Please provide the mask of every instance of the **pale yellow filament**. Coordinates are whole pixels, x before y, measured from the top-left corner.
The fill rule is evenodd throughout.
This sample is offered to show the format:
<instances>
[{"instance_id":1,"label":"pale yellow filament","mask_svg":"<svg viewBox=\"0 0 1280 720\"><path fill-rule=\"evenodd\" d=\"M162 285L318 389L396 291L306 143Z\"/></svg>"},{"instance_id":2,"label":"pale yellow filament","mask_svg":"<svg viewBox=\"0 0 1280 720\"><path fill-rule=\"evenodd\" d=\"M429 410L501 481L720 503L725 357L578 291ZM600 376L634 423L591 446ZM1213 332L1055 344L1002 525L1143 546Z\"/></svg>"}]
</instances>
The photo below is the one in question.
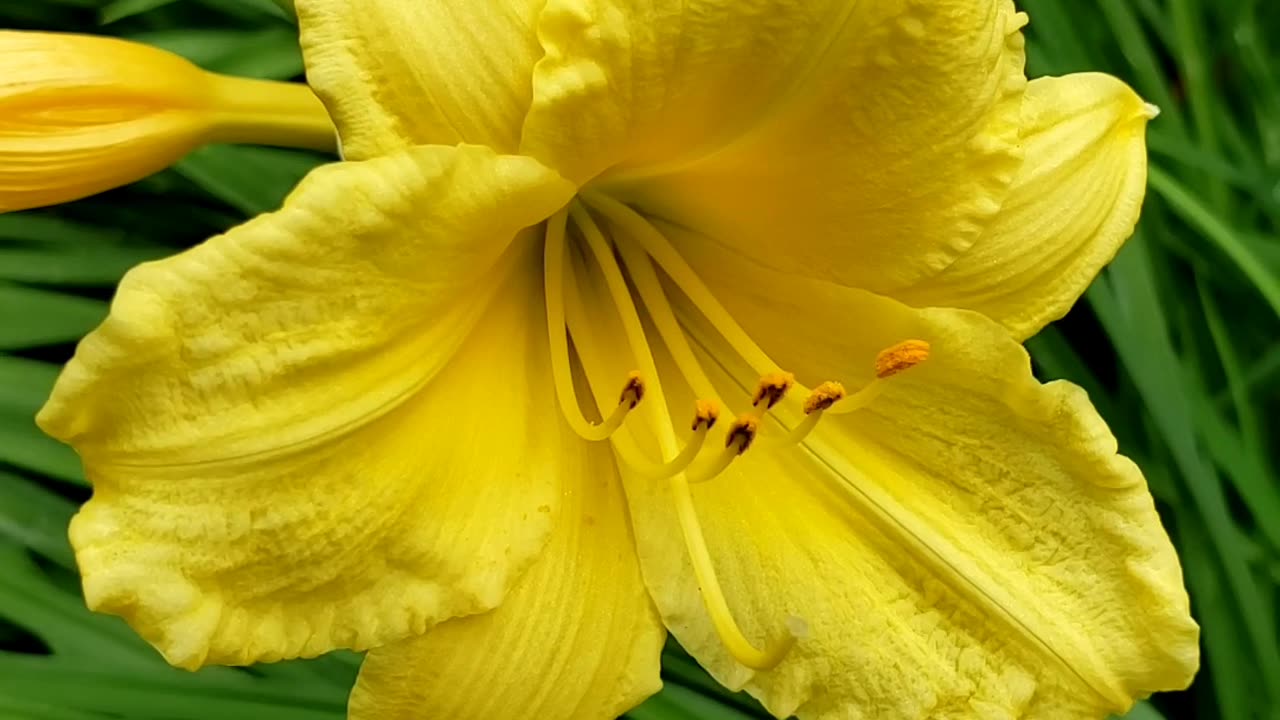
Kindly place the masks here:
<instances>
[{"instance_id":1,"label":"pale yellow filament","mask_svg":"<svg viewBox=\"0 0 1280 720\"><path fill-rule=\"evenodd\" d=\"M643 217L627 206L602 194L585 193L584 198L597 210L636 241L690 299L707 319L743 359L761 376L782 372L781 368L775 363L753 342L748 334L718 301L693 270L664 236Z\"/></svg>"},{"instance_id":2,"label":"pale yellow filament","mask_svg":"<svg viewBox=\"0 0 1280 720\"><path fill-rule=\"evenodd\" d=\"M607 439L615 433L640 397L630 398L625 391L618 405L601 424L592 424L583 415L573 386L564 309L564 266L565 240L568 212L567 207L555 214L548 222L545 235L544 258L545 304L551 348L551 364L557 399L562 413L570 427L586 441L599 441Z\"/></svg>"},{"instance_id":3,"label":"pale yellow filament","mask_svg":"<svg viewBox=\"0 0 1280 720\"><path fill-rule=\"evenodd\" d=\"M831 408L829 412L834 415L848 414L867 406L882 392L889 378L912 369L927 361L931 353L931 346L927 341L913 339L900 342L880 352L875 360L875 379L852 396Z\"/></svg>"},{"instance_id":4,"label":"pale yellow filament","mask_svg":"<svg viewBox=\"0 0 1280 720\"><path fill-rule=\"evenodd\" d=\"M688 480L684 473L676 473L669 481L686 546L707 611L718 636L728 651L738 662L752 669L767 670L777 666L795 644L797 635L790 631L761 650L747 640L734 619L715 572L693 501ZM642 372L653 378L653 413L666 406L643 328L621 271L605 238L589 212L575 202L569 210L601 268L609 293L622 320L624 333ZM713 308L747 343L757 361L763 360L761 375L780 371L749 339L717 303ZM661 452L679 457L683 454L675 451L675 438L665 416L656 416ZM627 220L632 211L609 199L598 196L601 200L623 210L622 217ZM654 257L679 284L682 280L675 276L659 256ZM642 217L636 216L644 230L657 234ZM676 259L689 275L693 275L677 254ZM710 297L694 274L692 279ZM615 449L623 446L618 437L614 441ZM714 313L707 316L710 321L718 322ZM700 304L700 298L691 293L691 299ZM671 248L659 235L660 245ZM627 223L633 230L636 223L632 220ZM645 245L650 255L655 254Z\"/></svg>"},{"instance_id":5,"label":"pale yellow filament","mask_svg":"<svg viewBox=\"0 0 1280 720\"><path fill-rule=\"evenodd\" d=\"M611 437L614 449L620 460L629 469L642 476L654 479L665 479L681 472L689 466L703 447L708 432L715 422L719 409L712 403L699 402L695 408L695 415L692 425L693 434L684 448L668 461L656 463L647 460L632 438L625 433L620 433ZM594 346L594 339L590 332L590 324L586 317L576 283L570 278L565 287L567 320L573 336L581 341L578 346L581 354ZM665 404L660 387L656 382L653 391L656 399L653 404Z\"/></svg>"},{"instance_id":6,"label":"pale yellow filament","mask_svg":"<svg viewBox=\"0 0 1280 720\"><path fill-rule=\"evenodd\" d=\"M786 435L780 442L770 443L769 448L790 445L795 445L804 441L810 433L814 430L825 413L834 406L847 398L847 394L843 386L835 382L826 382L819 385L804 402L805 418Z\"/></svg>"},{"instance_id":7,"label":"pale yellow filament","mask_svg":"<svg viewBox=\"0 0 1280 720\"><path fill-rule=\"evenodd\" d=\"M623 453L632 457L624 457L629 467L638 474L653 479L664 479L672 477L685 471L689 467L705 445L705 441L709 433L710 426L702 425L695 429L692 436L683 449L671 460L659 465L648 464L636 462L634 456L634 448L629 448Z\"/></svg>"},{"instance_id":8,"label":"pale yellow filament","mask_svg":"<svg viewBox=\"0 0 1280 720\"><path fill-rule=\"evenodd\" d=\"M657 370L649 349L644 329L632 300L624 277L607 240L591 215L581 204L575 201L570 204L570 215L581 232L601 271L608 291L622 325L624 336L633 355L640 365L642 374L657 379Z\"/></svg>"},{"instance_id":9,"label":"pale yellow filament","mask_svg":"<svg viewBox=\"0 0 1280 720\"><path fill-rule=\"evenodd\" d=\"M660 336L671 354L678 368L697 396L711 398L718 396L713 385L701 367L667 299L651 260L641 249L630 243L618 242L617 246L620 254Z\"/></svg>"},{"instance_id":10,"label":"pale yellow filament","mask_svg":"<svg viewBox=\"0 0 1280 720\"><path fill-rule=\"evenodd\" d=\"M754 414L748 413L739 417L731 426L727 433L723 450L707 465L697 469L689 474L688 481L695 484L709 481L722 474L735 458L743 454L754 442L760 426L760 418Z\"/></svg>"}]
</instances>

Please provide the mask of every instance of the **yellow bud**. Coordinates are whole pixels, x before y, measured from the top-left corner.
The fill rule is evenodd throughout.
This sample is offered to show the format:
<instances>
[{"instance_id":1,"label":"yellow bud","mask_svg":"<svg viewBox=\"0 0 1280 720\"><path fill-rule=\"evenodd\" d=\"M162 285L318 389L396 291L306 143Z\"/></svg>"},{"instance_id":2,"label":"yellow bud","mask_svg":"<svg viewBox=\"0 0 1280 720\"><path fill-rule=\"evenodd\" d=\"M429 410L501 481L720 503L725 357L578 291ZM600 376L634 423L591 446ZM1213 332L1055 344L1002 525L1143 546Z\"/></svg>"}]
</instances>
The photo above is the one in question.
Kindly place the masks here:
<instances>
[{"instance_id":1,"label":"yellow bud","mask_svg":"<svg viewBox=\"0 0 1280 720\"><path fill-rule=\"evenodd\" d=\"M0 30L0 213L70 201L141 179L172 164L195 147L210 142L236 142L332 149L335 141L333 126L317 97L304 85L225 76L206 72L177 55L146 45L108 37Z\"/></svg>"}]
</instances>

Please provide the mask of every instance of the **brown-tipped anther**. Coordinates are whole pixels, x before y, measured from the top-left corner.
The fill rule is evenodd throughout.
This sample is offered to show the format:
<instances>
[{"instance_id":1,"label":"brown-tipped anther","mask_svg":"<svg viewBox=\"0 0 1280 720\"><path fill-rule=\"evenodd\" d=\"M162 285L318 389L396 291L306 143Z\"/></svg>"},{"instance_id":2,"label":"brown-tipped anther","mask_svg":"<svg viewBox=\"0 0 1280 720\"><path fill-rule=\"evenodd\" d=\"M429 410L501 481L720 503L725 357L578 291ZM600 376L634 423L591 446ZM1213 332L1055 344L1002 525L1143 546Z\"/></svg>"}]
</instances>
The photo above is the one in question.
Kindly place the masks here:
<instances>
[{"instance_id":1,"label":"brown-tipped anther","mask_svg":"<svg viewBox=\"0 0 1280 720\"><path fill-rule=\"evenodd\" d=\"M645 393L645 385L641 374L637 371L633 371L628 374L626 382L620 394L619 404L629 403L629 408L635 408L643 398Z\"/></svg>"},{"instance_id":2,"label":"brown-tipped anther","mask_svg":"<svg viewBox=\"0 0 1280 720\"><path fill-rule=\"evenodd\" d=\"M876 359L875 368L877 378L883 379L912 368L926 361L930 355L930 345L927 341L913 339L904 341L888 348L879 353Z\"/></svg>"},{"instance_id":3,"label":"brown-tipped anther","mask_svg":"<svg viewBox=\"0 0 1280 720\"><path fill-rule=\"evenodd\" d=\"M700 429L711 429L717 421L720 414L720 405L715 399L698 399L695 403L695 415L692 424L692 430L697 431Z\"/></svg>"},{"instance_id":4,"label":"brown-tipped anther","mask_svg":"<svg viewBox=\"0 0 1280 720\"><path fill-rule=\"evenodd\" d=\"M804 401L803 408L804 413L808 414L827 409L847 395L845 388L839 382L827 381L817 386Z\"/></svg>"},{"instance_id":5,"label":"brown-tipped anther","mask_svg":"<svg viewBox=\"0 0 1280 720\"><path fill-rule=\"evenodd\" d=\"M738 417L731 426L726 436L725 444L726 448L736 447L739 455L745 452L754 441L758 432L760 419L750 414L745 414Z\"/></svg>"},{"instance_id":6,"label":"brown-tipped anther","mask_svg":"<svg viewBox=\"0 0 1280 720\"><path fill-rule=\"evenodd\" d=\"M795 384L795 378L792 373L781 371L761 376L752 400L753 407L758 407L765 402L765 409L770 409L786 395L787 391Z\"/></svg>"}]
</instances>

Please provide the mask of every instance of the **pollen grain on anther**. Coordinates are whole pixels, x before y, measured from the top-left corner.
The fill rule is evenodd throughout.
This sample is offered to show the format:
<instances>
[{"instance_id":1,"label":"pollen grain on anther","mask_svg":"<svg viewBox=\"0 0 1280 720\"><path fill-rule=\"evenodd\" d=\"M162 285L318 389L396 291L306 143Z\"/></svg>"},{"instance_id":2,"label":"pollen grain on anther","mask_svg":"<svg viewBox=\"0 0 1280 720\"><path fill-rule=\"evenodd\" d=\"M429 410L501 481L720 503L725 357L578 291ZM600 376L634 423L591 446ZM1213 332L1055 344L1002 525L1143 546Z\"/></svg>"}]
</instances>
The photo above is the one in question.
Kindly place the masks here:
<instances>
[{"instance_id":1,"label":"pollen grain on anther","mask_svg":"<svg viewBox=\"0 0 1280 720\"><path fill-rule=\"evenodd\" d=\"M629 403L629 407L633 409L643 400L645 393L645 385L643 377L639 371L634 370L629 372L625 383L620 393L619 403Z\"/></svg>"},{"instance_id":2,"label":"pollen grain on anther","mask_svg":"<svg viewBox=\"0 0 1280 720\"><path fill-rule=\"evenodd\" d=\"M711 399L699 399L695 401L695 414L692 423L691 429L695 431L702 429L710 429L714 426L718 419L720 414L720 406L717 400Z\"/></svg>"},{"instance_id":3,"label":"pollen grain on anther","mask_svg":"<svg viewBox=\"0 0 1280 720\"><path fill-rule=\"evenodd\" d=\"M806 415L811 415L816 412L826 410L839 401L846 397L847 392L841 383L833 381L826 381L817 386L804 401L803 410Z\"/></svg>"},{"instance_id":4,"label":"pollen grain on anther","mask_svg":"<svg viewBox=\"0 0 1280 720\"><path fill-rule=\"evenodd\" d=\"M766 410L777 404L795 384L795 376L791 373L783 371L777 371L761 376L752 399L752 407L758 407L763 403Z\"/></svg>"},{"instance_id":5,"label":"pollen grain on anther","mask_svg":"<svg viewBox=\"0 0 1280 720\"><path fill-rule=\"evenodd\" d=\"M875 362L876 378L883 379L914 367L924 362L929 358L931 350L930 344L923 340L911 339L896 344L880 352L877 356Z\"/></svg>"},{"instance_id":6,"label":"pollen grain on anther","mask_svg":"<svg viewBox=\"0 0 1280 720\"><path fill-rule=\"evenodd\" d=\"M740 455L746 452L755 440L759 432L760 418L750 414L743 414L736 419L730 427L726 435L725 442L725 448L736 448L736 453Z\"/></svg>"}]
</instances>

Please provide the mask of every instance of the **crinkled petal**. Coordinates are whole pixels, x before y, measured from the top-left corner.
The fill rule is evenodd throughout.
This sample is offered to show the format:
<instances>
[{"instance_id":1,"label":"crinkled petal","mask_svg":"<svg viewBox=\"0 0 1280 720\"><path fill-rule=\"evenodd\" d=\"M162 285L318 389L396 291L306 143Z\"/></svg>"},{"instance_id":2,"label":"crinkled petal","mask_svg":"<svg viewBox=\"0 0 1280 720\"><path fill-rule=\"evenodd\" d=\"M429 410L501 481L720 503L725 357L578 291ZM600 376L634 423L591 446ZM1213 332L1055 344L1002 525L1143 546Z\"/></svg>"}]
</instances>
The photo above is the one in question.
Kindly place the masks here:
<instances>
[{"instance_id":1,"label":"crinkled petal","mask_svg":"<svg viewBox=\"0 0 1280 720\"><path fill-rule=\"evenodd\" d=\"M550 452L528 426L529 408L549 405L536 263L517 234L563 205L573 189L531 159L496 156L487 149L426 147L374 161L326 166L305 179L284 207L178 256L135 268L122 283L107 321L82 342L37 420L45 431L77 448L95 495L72 523L71 534L90 607L123 616L175 664L244 663L383 644L422 631L441 619L491 608L544 542L550 524L532 508L556 502L555 478L527 471Z\"/></svg>"},{"instance_id":2,"label":"crinkled petal","mask_svg":"<svg viewBox=\"0 0 1280 720\"><path fill-rule=\"evenodd\" d=\"M469 0L295 0L309 82L329 108L338 127L344 155L350 159L364 159L415 144L450 144L461 142L487 145L505 153L516 151L521 125L530 101L532 68L542 53L534 30L541 0L504 0L480 2Z\"/></svg>"},{"instance_id":3,"label":"crinkled petal","mask_svg":"<svg viewBox=\"0 0 1280 720\"><path fill-rule=\"evenodd\" d=\"M537 26L546 54L534 70L532 105L520 148L576 182L588 182L657 216L709 233L734 250L775 269L875 289L902 288L945 267L973 242L999 206L1019 165L1018 130L1023 87L1022 16L1005 0L759 2L740 0L549 0Z\"/></svg>"},{"instance_id":4,"label":"crinkled petal","mask_svg":"<svg viewBox=\"0 0 1280 720\"><path fill-rule=\"evenodd\" d=\"M612 720L660 689L659 662L665 631L643 586L622 492L612 456L605 447L584 444L562 423L562 432L570 437L559 449L564 459L553 469L561 474L565 492L548 546L496 611L448 622L424 635L369 652L349 704L351 720L411 720L446 717L455 720L514 718Z\"/></svg>"},{"instance_id":5,"label":"crinkled petal","mask_svg":"<svg viewBox=\"0 0 1280 720\"><path fill-rule=\"evenodd\" d=\"M957 307L977 310L1000 322L1021 338L1029 337L1049 322L1063 316L1134 230L1146 185L1145 125L1154 113L1127 85L1109 75L1090 73L1031 81L1024 100L1022 137L1027 157L999 214L973 246L952 265L912 287L893 294L911 305Z\"/></svg>"},{"instance_id":6,"label":"crinkled petal","mask_svg":"<svg viewBox=\"0 0 1280 720\"><path fill-rule=\"evenodd\" d=\"M1042 385L1032 377L1027 355L1005 330L976 312L942 309L916 310L870 293L763 272L687 234L678 243L725 303L780 364L809 384L837 378L854 390L868 381L875 352L908 337L929 341L933 352L924 364L891 377L867 407L850 415L826 417L802 447L769 449L772 426L724 475L694 489L707 540L735 616L755 643L777 634L788 615L804 619L810 632L774 671L753 673L732 662L711 628L682 548L665 484L624 476L647 582L668 626L685 647L727 685L746 687L780 717L823 718L1094 718L1125 709L1151 691L1184 688L1198 663L1197 636L1177 560L1137 466L1117 452L1115 440L1079 388L1063 382ZM745 394L754 380L708 327L689 325L716 370L727 393ZM775 413L789 425L799 419L793 398Z\"/></svg>"}]
</instances>

